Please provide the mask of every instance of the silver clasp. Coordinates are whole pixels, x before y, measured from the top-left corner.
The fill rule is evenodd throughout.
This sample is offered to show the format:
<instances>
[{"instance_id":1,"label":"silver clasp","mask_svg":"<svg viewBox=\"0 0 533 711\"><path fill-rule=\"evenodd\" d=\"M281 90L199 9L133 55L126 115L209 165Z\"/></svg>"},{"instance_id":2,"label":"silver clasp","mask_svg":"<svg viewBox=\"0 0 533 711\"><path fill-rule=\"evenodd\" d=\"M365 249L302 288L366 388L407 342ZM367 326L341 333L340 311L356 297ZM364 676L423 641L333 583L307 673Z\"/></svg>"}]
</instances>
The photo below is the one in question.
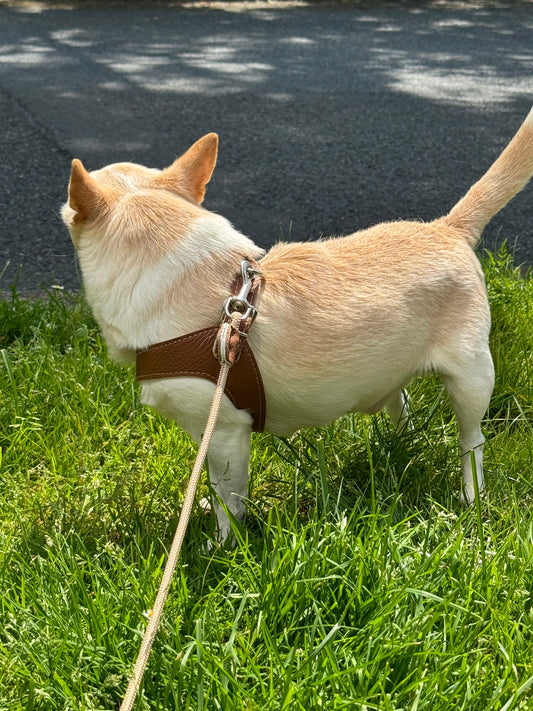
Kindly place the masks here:
<instances>
[{"instance_id":1,"label":"silver clasp","mask_svg":"<svg viewBox=\"0 0 533 711\"><path fill-rule=\"evenodd\" d=\"M241 268L242 286L239 292L234 296L229 297L224 303L223 308L223 313L230 318L233 312L237 311L241 313L241 320L249 318L253 321L257 314L257 310L248 300L248 296L252 286L252 281L253 277L262 274L259 270L253 268L247 260L241 261Z\"/></svg>"}]
</instances>

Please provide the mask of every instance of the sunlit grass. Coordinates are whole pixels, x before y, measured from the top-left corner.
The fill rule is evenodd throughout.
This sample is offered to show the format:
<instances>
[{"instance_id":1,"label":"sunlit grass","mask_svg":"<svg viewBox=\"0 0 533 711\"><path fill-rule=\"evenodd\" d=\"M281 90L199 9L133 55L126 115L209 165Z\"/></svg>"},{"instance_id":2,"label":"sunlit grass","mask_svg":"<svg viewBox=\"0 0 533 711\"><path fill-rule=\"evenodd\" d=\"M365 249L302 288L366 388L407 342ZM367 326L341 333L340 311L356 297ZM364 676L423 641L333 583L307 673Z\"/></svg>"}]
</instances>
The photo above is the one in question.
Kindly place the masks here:
<instances>
[{"instance_id":1,"label":"sunlit grass","mask_svg":"<svg viewBox=\"0 0 533 711\"><path fill-rule=\"evenodd\" d=\"M484 427L488 495L479 512L459 505L460 470L455 420L437 379L417 380L410 389L415 431L396 437L385 416L348 416L324 430L305 431L285 442L265 434L254 436L247 526L235 531L236 547L229 551L207 549L211 523L196 509L136 709L312 710L316 709L443 710L533 709L533 327L533 277L520 275L504 251L484 261L493 315L492 347L497 371L496 389ZM82 298L55 291L44 299L25 301L14 293L0 303L0 710L118 710L155 594L196 449L178 427L140 405L133 373L114 366Z\"/></svg>"}]
</instances>

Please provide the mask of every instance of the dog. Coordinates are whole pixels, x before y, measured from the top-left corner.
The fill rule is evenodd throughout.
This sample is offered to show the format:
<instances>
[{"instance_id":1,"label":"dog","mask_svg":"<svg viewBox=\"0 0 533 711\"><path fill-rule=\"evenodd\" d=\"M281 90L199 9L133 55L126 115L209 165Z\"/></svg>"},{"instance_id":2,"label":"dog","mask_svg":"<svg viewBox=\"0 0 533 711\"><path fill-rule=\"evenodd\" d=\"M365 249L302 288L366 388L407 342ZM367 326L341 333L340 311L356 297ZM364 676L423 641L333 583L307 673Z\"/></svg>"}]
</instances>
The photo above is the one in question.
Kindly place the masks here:
<instances>
[{"instance_id":1,"label":"dog","mask_svg":"<svg viewBox=\"0 0 533 711\"><path fill-rule=\"evenodd\" d=\"M221 216L201 207L217 158L218 136L213 132L201 138L163 171L121 162L89 173L76 158L72 163L67 202L61 212L78 254L86 296L113 358L124 364L135 362L137 350L219 323L221 308L243 258L258 263L264 280L256 322L247 337L262 377L266 399L266 431L287 437L300 428L321 426L348 412L375 413L385 407L398 432L411 425L404 387L417 375L438 373L449 394L458 423L464 499L472 503L476 490L484 491L482 422L494 385L494 370L489 346L490 312L482 270L474 249L486 224L526 184L533 172L533 108L512 140L488 171L445 216L430 222L403 221L381 224L346 236L305 243L278 243L266 253ZM220 541L225 541L231 532L228 512L240 522L245 514L252 419L248 410L238 409L225 395L207 459ZM199 442L205 426L215 386L208 380L192 377L148 380L142 383L142 402L174 420Z\"/></svg>"}]
</instances>

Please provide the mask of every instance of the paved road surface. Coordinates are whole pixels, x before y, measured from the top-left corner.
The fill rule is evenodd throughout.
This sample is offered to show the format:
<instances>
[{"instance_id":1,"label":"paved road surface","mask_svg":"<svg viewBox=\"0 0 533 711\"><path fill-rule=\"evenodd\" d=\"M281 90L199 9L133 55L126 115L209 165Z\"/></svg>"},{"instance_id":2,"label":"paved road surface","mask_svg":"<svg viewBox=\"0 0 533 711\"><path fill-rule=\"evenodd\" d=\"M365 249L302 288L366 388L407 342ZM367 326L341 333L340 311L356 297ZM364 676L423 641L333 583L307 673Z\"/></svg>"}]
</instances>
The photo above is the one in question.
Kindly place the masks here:
<instances>
[{"instance_id":1,"label":"paved road surface","mask_svg":"<svg viewBox=\"0 0 533 711\"><path fill-rule=\"evenodd\" d=\"M5 290L18 273L18 286L24 290L54 283L75 289L79 284L73 250L57 213L65 196L71 157L80 157L90 170L119 159L163 167L206 131L218 131L221 141L219 162L205 205L230 217L236 226L266 247L281 238L298 239L345 233L391 218L433 218L447 210L492 161L517 128L533 102L533 6L480 10L324 7L254 8L239 12L234 9L112 8L70 10L0 7L0 267L11 261L0 285ZM490 246L504 239L515 245L518 260L533 263L533 186L496 217L485 237Z\"/></svg>"}]
</instances>

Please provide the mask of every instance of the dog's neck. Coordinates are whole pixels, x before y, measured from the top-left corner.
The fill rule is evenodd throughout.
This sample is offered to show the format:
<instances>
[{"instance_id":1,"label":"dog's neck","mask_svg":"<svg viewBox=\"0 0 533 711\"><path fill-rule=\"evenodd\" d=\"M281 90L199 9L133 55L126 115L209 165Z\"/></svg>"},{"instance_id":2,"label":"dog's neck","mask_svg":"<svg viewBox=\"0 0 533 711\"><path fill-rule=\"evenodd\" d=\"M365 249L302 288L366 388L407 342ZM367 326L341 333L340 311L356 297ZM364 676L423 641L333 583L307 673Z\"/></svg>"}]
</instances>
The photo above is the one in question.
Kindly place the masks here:
<instances>
[{"instance_id":1,"label":"dog's neck","mask_svg":"<svg viewBox=\"0 0 533 711\"><path fill-rule=\"evenodd\" d=\"M117 254L109 255L101 241L87 240L85 248L80 249L80 262L84 278L87 299L104 334L112 356L122 362L131 362L137 349L218 323L223 302L228 295L229 288L240 268L242 258L260 259L264 252L249 239L234 229L225 218L206 212L192 224L189 232L177 240L175 246L148 265L133 252L124 252L117 260Z\"/></svg>"}]
</instances>

